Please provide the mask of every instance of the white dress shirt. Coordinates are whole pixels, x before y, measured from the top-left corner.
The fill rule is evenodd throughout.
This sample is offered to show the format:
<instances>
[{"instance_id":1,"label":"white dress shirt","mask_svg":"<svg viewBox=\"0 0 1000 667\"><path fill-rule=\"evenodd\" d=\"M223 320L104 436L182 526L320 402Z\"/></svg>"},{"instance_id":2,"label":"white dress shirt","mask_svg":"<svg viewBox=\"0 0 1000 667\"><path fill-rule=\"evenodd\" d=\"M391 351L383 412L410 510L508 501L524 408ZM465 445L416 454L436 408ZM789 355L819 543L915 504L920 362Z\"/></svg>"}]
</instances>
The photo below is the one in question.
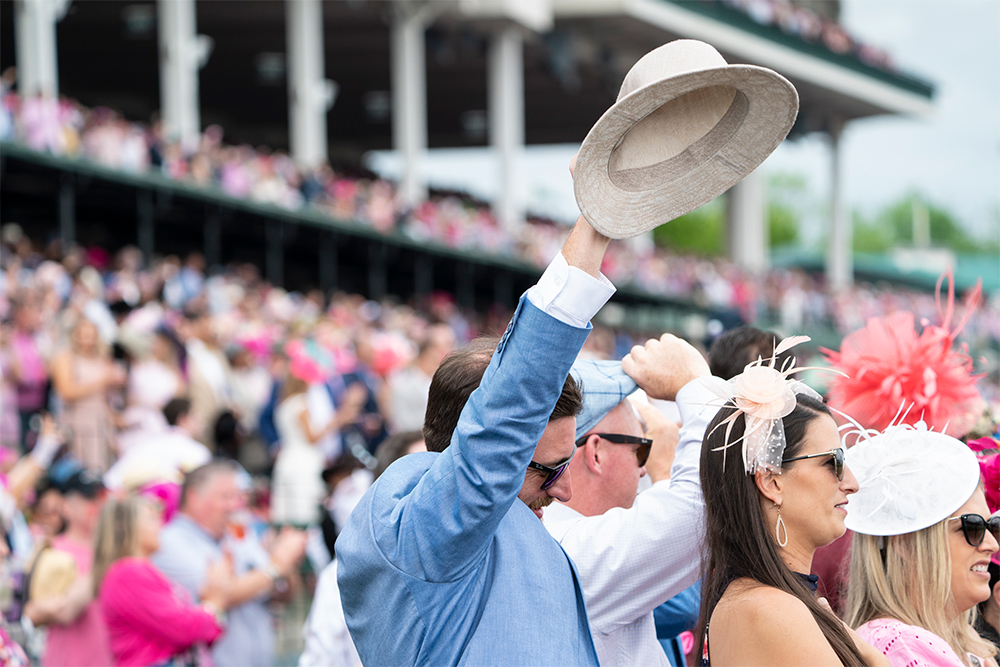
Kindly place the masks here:
<instances>
[{"instance_id":1,"label":"white dress shirt","mask_svg":"<svg viewBox=\"0 0 1000 667\"><path fill-rule=\"evenodd\" d=\"M532 304L564 323L583 328L614 293L615 287L602 275L596 278L577 268L569 266L561 252L553 260L536 285L529 289L527 295ZM318 665L348 666L358 664L358 656L352 640L348 634L336 576L337 561L333 561L320 575L310 613L303 630L305 649L299 660L299 667L311 667ZM343 525L338 516L334 520Z\"/></svg>"},{"instance_id":2,"label":"white dress shirt","mask_svg":"<svg viewBox=\"0 0 1000 667\"><path fill-rule=\"evenodd\" d=\"M341 602L337 576L337 564L335 560L321 571L317 582L313 604L303 627L304 649L298 660L298 667L360 667L361 662L349 632Z\"/></svg>"},{"instance_id":3,"label":"white dress shirt","mask_svg":"<svg viewBox=\"0 0 1000 667\"><path fill-rule=\"evenodd\" d=\"M645 665L670 665L656 637L653 610L694 583L700 575L704 509L699 476L701 445L707 425L719 408L709 405L717 396L705 384L705 378L688 383L676 396L683 424L670 479L658 482L638 496L631 509L615 508L597 516L586 517L561 503L554 503L544 511L544 524L577 566L596 648L602 667Z\"/></svg>"},{"instance_id":4,"label":"white dress shirt","mask_svg":"<svg viewBox=\"0 0 1000 667\"><path fill-rule=\"evenodd\" d=\"M611 282L602 274L595 278L581 269L569 265L561 252L554 258L536 284L528 290L527 295L532 304L544 312L566 324L580 328L586 327L591 319L601 309L614 293L615 289Z\"/></svg>"}]
</instances>

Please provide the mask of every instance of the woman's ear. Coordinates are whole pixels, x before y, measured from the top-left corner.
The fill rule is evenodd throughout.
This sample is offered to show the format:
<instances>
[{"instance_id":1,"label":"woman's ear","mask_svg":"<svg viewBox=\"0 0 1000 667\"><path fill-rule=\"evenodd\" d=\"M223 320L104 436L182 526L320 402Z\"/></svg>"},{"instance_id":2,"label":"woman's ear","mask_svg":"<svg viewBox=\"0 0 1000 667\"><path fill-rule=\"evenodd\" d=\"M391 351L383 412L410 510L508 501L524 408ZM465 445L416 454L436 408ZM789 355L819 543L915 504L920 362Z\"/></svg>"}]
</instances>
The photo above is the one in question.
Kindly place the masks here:
<instances>
[{"instance_id":1,"label":"woman's ear","mask_svg":"<svg viewBox=\"0 0 1000 667\"><path fill-rule=\"evenodd\" d=\"M782 497L783 483L781 475L769 470L758 469L755 473L755 483L761 495L779 507L782 503Z\"/></svg>"}]
</instances>

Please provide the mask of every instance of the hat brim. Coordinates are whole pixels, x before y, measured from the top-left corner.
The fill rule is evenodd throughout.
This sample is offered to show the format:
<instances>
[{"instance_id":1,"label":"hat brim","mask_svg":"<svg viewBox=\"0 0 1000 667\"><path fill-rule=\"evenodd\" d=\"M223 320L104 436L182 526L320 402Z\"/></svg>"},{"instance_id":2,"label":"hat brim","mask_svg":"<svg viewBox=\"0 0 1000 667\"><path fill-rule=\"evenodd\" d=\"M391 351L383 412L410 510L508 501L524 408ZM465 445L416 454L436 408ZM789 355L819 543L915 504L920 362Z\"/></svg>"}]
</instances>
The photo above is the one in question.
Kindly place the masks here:
<instances>
[{"instance_id":1,"label":"hat brim","mask_svg":"<svg viewBox=\"0 0 1000 667\"><path fill-rule=\"evenodd\" d=\"M849 497L845 526L855 533L878 536L902 535L924 529L943 521L964 505L977 489L981 479L980 468L974 453L960 441L940 433L895 426L847 450L846 464L858 480L859 490Z\"/></svg>"},{"instance_id":2,"label":"hat brim","mask_svg":"<svg viewBox=\"0 0 1000 667\"><path fill-rule=\"evenodd\" d=\"M753 65L728 65L673 76L643 87L618 101L596 123L586 137L578 154L574 177L574 190L581 213L596 230L610 238L619 239L637 236L692 211L725 192L759 166L785 138L794 123L798 108L798 95L791 83L771 70ZM648 115L668 102L696 90L716 86L730 86L746 96L747 110L742 122L728 141L705 159L654 187L625 189L615 184L608 169L612 154L627 132Z\"/></svg>"}]
</instances>

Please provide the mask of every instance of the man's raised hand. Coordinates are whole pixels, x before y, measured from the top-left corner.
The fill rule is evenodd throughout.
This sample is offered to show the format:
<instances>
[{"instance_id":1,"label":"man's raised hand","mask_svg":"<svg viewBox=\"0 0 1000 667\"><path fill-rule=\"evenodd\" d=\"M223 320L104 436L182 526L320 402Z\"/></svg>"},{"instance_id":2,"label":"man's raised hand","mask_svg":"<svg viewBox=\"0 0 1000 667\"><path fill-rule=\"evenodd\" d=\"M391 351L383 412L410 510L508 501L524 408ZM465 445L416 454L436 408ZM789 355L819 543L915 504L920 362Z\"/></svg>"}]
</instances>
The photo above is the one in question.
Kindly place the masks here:
<instances>
[{"instance_id":1,"label":"man's raised hand","mask_svg":"<svg viewBox=\"0 0 1000 667\"><path fill-rule=\"evenodd\" d=\"M650 397L666 400L674 400L678 392L689 382L699 377L711 375L708 365L701 352L685 341L671 334L664 334L658 339L651 339L643 346L636 345L622 360L622 367Z\"/></svg>"}]
</instances>

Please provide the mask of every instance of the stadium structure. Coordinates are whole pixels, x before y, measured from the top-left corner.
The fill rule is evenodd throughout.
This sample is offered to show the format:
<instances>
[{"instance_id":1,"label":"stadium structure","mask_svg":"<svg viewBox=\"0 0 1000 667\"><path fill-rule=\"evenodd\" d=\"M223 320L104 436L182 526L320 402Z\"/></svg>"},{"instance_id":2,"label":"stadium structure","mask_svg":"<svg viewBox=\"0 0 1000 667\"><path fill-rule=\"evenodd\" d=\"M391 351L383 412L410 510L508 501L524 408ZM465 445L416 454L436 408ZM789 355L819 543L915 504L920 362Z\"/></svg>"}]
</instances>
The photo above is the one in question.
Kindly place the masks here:
<instances>
[{"instance_id":1,"label":"stadium structure","mask_svg":"<svg viewBox=\"0 0 1000 667\"><path fill-rule=\"evenodd\" d=\"M517 194L524 145L578 142L614 100L625 72L648 50L679 37L711 42L730 63L752 63L775 69L795 84L802 103L790 139L818 131L829 138L832 183L826 274L830 286L845 287L852 281L850 218L841 187L840 136L847 123L881 114L926 115L933 109L933 85L898 70L878 48L855 42L839 25L837 0L262 0L246 1L200 0L1 0L0 5L0 70L16 65L20 98L65 95L88 107L111 107L133 122L159 118L166 135L194 148L208 125L224 127L225 142L287 151L303 171L325 164L358 165L365 151L393 148L403 156L399 196L415 208L429 196L421 162L429 148L490 145L498 158L501 194L492 207L503 230L516 235L527 213ZM468 307L509 304L538 277L539 267L504 250L452 246L394 228L387 231L306 206L293 207L258 201L168 177L156 170L132 171L39 150L8 140L0 144L0 219L19 222L29 233L114 248L133 243L149 255L203 250L210 265L252 260L271 282L296 289L314 286L405 298L446 289ZM768 258L762 176L755 172L727 193L728 247L732 261L750 272L765 270ZM634 321L665 327L705 310L702 306L625 284L615 299Z\"/></svg>"}]
</instances>

